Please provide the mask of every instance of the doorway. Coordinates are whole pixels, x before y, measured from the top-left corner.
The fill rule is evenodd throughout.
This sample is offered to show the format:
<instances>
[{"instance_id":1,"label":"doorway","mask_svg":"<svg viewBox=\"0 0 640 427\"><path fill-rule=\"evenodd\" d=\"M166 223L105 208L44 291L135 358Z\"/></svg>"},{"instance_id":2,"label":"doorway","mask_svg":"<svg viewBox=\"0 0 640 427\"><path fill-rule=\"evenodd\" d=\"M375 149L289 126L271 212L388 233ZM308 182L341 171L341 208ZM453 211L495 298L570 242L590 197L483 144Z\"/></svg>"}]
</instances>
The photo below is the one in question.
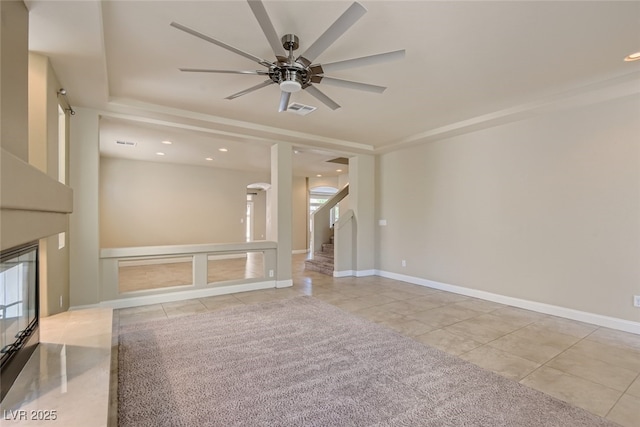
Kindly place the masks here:
<instances>
[{"instance_id":1,"label":"doorway","mask_svg":"<svg viewBox=\"0 0 640 427\"><path fill-rule=\"evenodd\" d=\"M254 241L254 207L253 194L247 194L246 214L245 225L246 226L245 231L246 241L249 242Z\"/></svg>"}]
</instances>

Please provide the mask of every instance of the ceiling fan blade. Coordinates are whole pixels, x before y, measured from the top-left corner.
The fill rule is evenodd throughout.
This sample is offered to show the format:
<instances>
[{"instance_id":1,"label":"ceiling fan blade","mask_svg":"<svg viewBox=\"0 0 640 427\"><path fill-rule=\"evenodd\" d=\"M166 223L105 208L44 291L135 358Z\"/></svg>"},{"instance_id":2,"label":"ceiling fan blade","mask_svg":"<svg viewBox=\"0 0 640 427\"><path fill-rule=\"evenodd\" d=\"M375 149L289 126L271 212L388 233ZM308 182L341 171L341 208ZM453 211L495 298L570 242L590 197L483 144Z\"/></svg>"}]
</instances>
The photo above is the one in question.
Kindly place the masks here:
<instances>
[{"instance_id":1,"label":"ceiling fan blade","mask_svg":"<svg viewBox=\"0 0 640 427\"><path fill-rule=\"evenodd\" d=\"M249 93L267 86L274 83L272 80L266 80L266 81L239 92L231 95L225 98L226 99L231 100Z\"/></svg>"},{"instance_id":2,"label":"ceiling fan blade","mask_svg":"<svg viewBox=\"0 0 640 427\"><path fill-rule=\"evenodd\" d=\"M303 89L320 101L333 110L340 108L340 105L335 102L313 85L311 85Z\"/></svg>"},{"instance_id":3,"label":"ceiling fan blade","mask_svg":"<svg viewBox=\"0 0 640 427\"><path fill-rule=\"evenodd\" d=\"M281 91L281 96L279 106L279 110L277 111L281 112L286 111L288 108L289 101L291 96L290 92Z\"/></svg>"},{"instance_id":4,"label":"ceiling fan blade","mask_svg":"<svg viewBox=\"0 0 640 427\"><path fill-rule=\"evenodd\" d=\"M179 68L180 71L185 72L189 72L212 73L220 73L237 74L260 75L268 75L268 71L264 70L249 71L235 70L228 70L206 69L183 68Z\"/></svg>"},{"instance_id":5,"label":"ceiling fan blade","mask_svg":"<svg viewBox=\"0 0 640 427\"><path fill-rule=\"evenodd\" d=\"M175 22L171 22L171 26L194 36L214 44L246 58L256 62L266 67L270 67L274 64L270 62L258 57L229 45L204 34Z\"/></svg>"},{"instance_id":6,"label":"ceiling fan blade","mask_svg":"<svg viewBox=\"0 0 640 427\"><path fill-rule=\"evenodd\" d=\"M319 65L321 71L316 73L315 64L312 68L315 74L330 73L341 70L378 64L391 61L402 59L405 57L405 50L399 50L395 51L383 53L362 57L356 58Z\"/></svg>"},{"instance_id":7,"label":"ceiling fan blade","mask_svg":"<svg viewBox=\"0 0 640 427\"><path fill-rule=\"evenodd\" d=\"M376 93L383 93L386 87L374 85L363 83L328 77L324 76L321 80L321 83L324 84L358 90Z\"/></svg>"},{"instance_id":8,"label":"ceiling fan blade","mask_svg":"<svg viewBox=\"0 0 640 427\"><path fill-rule=\"evenodd\" d=\"M356 1L299 57L311 63L323 52L341 36L365 14L367 10Z\"/></svg>"},{"instance_id":9,"label":"ceiling fan blade","mask_svg":"<svg viewBox=\"0 0 640 427\"><path fill-rule=\"evenodd\" d=\"M276 57L279 56L287 56L287 54L282 46L279 38L263 4L261 0L247 0L250 7L269 43Z\"/></svg>"}]
</instances>

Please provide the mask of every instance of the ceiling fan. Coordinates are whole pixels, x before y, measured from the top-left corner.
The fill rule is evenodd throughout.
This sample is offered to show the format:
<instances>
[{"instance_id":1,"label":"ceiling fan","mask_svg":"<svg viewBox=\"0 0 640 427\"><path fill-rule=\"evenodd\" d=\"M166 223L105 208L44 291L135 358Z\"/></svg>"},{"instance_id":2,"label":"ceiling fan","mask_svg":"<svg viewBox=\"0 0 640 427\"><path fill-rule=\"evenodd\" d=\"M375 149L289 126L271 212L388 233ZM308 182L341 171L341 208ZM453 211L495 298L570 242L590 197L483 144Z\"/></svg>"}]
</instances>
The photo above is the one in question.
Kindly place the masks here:
<instances>
[{"instance_id":1,"label":"ceiling fan","mask_svg":"<svg viewBox=\"0 0 640 427\"><path fill-rule=\"evenodd\" d=\"M312 62L328 48L366 13L366 9L356 1L302 54L296 58L293 52L299 48L299 38L293 34L287 34L279 38L261 0L247 0L250 7L269 43L275 55L275 61L266 60L243 51L195 30L175 22L169 24L173 27L249 59L267 68L266 69L253 71L209 69L179 68L184 72L221 73L268 76L268 79L259 84L224 98L230 100L252 92L272 84L278 84L281 90L279 112L286 111L292 93L304 90L333 110L340 108L338 104L317 88L318 83L377 93L382 93L386 87L329 77L324 74L340 70L377 64L403 58L406 50L400 50L323 64L316 64Z\"/></svg>"}]
</instances>

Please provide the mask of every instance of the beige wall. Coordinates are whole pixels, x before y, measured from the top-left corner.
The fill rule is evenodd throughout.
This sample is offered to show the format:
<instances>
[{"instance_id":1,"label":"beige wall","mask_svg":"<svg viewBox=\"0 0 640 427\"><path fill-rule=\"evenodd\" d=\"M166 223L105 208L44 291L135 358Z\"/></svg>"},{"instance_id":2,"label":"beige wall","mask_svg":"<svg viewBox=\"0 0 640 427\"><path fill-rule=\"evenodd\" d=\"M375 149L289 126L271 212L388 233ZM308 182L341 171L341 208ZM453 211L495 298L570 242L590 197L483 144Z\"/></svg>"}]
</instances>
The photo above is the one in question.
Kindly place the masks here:
<instances>
[{"instance_id":1,"label":"beige wall","mask_svg":"<svg viewBox=\"0 0 640 427\"><path fill-rule=\"evenodd\" d=\"M269 173L240 171L203 167L127 160L103 157L100 161L100 244L102 248L115 247L241 242L245 240L246 187L249 183L268 181Z\"/></svg>"},{"instance_id":2,"label":"beige wall","mask_svg":"<svg viewBox=\"0 0 640 427\"><path fill-rule=\"evenodd\" d=\"M312 190L317 187L331 187L339 189L339 181L338 177L309 177L309 189Z\"/></svg>"},{"instance_id":3,"label":"beige wall","mask_svg":"<svg viewBox=\"0 0 640 427\"><path fill-rule=\"evenodd\" d=\"M11 173L3 169L3 174L8 173L11 181L3 180L3 185L9 185L3 192L2 207L10 205L11 209L2 209L2 249L50 235L40 241L40 315L45 316L66 310L69 305L69 261L67 248L58 251L58 236L54 233L67 231L68 217L64 214L70 210L71 193L56 183L58 175L58 116L56 94L59 84L46 57L37 55L31 58L28 51L28 12L22 1L1 1L0 6L0 54L1 78L0 136L2 148L8 152L6 160L13 154L19 158L22 165L12 162L4 164L19 168ZM19 177L14 173L21 170ZM21 161L30 163L30 167Z\"/></svg>"},{"instance_id":4,"label":"beige wall","mask_svg":"<svg viewBox=\"0 0 640 427\"><path fill-rule=\"evenodd\" d=\"M307 182L307 177L293 177L293 192L292 196L293 212L293 235L292 250L297 251L308 249L308 241L309 215L307 199L308 195Z\"/></svg>"},{"instance_id":5,"label":"beige wall","mask_svg":"<svg viewBox=\"0 0 640 427\"><path fill-rule=\"evenodd\" d=\"M292 197L293 219L293 238L292 246L293 250L303 250L307 248L307 239L308 227L307 223L308 219L307 196L306 181L306 177L293 177L293 193ZM253 198L254 204L254 240L265 240L266 236L266 191L257 191Z\"/></svg>"},{"instance_id":6,"label":"beige wall","mask_svg":"<svg viewBox=\"0 0 640 427\"><path fill-rule=\"evenodd\" d=\"M266 240L266 191L257 191L253 198L254 206L254 213L253 211L254 219L254 240Z\"/></svg>"},{"instance_id":7,"label":"beige wall","mask_svg":"<svg viewBox=\"0 0 640 427\"><path fill-rule=\"evenodd\" d=\"M54 179L58 181L59 122L57 92L60 85L47 57L37 54L29 53L29 163L41 170ZM40 240L40 299L41 315L46 316L68 310L69 304L69 253L66 238L68 227L64 231L65 245L59 249L59 235L54 235Z\"/></svg>"},{"instance_id":8,"label":"beige wall","mask_svg":"<svg viewBox=\"0 0 640 427\"><path fill-rule=\"evenodd\" d=\"M378 219L387 219L387 227L378 227L378 269L523 299L634 321L640 321L640 309L632 307L632 296L640 292L640 97L633 96L535 118L382 155L378 163ZM403 259L407 260L407 268L400 267Z\"/></svg>"},{"instance_id":9,"label":"beige wall","mask_svg":"<svg viewBox=\"0 0 640 427\"><path fill-rule=\"evenodd\" d=\"M0 125L0 144L4 149L23 160L28 162L28 21L28 11L22 1L16 1L2 0L0 4Z\"/></svg>"}]
</instances>

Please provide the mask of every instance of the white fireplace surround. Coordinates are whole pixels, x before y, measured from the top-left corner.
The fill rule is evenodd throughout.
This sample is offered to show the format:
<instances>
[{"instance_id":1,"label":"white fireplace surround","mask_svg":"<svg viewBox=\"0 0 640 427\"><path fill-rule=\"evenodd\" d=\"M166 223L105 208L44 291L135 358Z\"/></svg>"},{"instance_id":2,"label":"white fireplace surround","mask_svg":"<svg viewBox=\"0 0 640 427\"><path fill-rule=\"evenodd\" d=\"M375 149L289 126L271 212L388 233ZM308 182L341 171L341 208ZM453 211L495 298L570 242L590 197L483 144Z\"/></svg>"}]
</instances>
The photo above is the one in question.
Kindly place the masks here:
<instances>
[{"instance_id":1,"label":"white fireplace surround","mask_svg":"<svg viewBox=\"0 0 640 427\"><path fill-rule=\"evenodd\" d=\"M73 190L2 148L0 154L0 233L2 237L0 250L4 250L66 231L67 221L67 215L72 212L73 202Z\"/></svg>"}]
</instances>

